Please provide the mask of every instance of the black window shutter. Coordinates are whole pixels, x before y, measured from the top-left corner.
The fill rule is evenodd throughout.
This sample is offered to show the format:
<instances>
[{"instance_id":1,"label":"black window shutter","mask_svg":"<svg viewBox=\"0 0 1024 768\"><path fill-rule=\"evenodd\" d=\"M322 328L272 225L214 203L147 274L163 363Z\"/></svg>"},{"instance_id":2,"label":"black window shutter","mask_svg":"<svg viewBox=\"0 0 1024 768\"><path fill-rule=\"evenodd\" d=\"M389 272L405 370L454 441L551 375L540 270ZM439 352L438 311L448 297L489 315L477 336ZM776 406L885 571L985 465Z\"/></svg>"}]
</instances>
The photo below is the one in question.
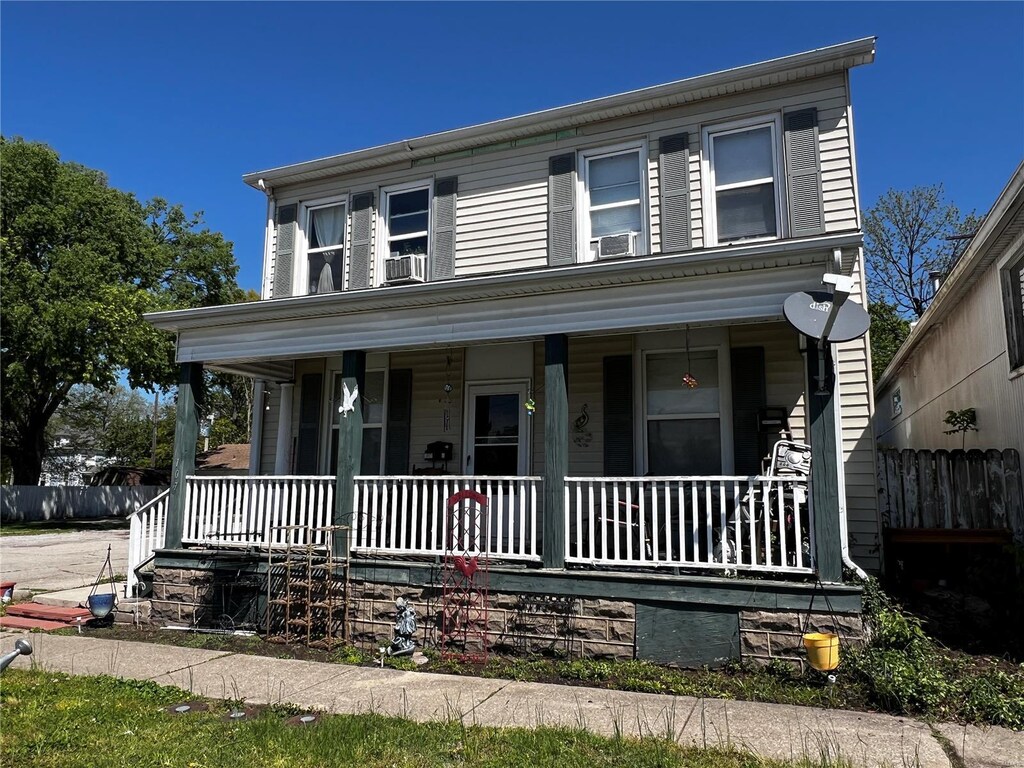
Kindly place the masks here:
<instances>
[{"instance_id":1,"label":"black window shutter","mask_svg":"<svg viewBox=\"0 0 1024 768\"><path fill-rule=\"evenodd\" d=\"M272 294L272 298L292 296L292 278L295 243L295 232L298 206L294 204L278 206L275 216L276 231L275 242L275 255Z\"/></svg>"},{"instance_id":2,"label":"black window shutter","mask_svg":"<svg viewBox=\"0 0 1024 768\"><path fill-rule=\"evenodd\" d=\"M385 457L385 473L391 475L400 475L409 473L411 432L412 398L412 369L392 369L389 373L389 380L387 404L387 423Z\"/></svg>"},{"instance_id":3,"label":"black window shutter","mask_svg":"<svg viewBox=\"0 0 1024 768\"><path fill-rule=\"evenodd\" d=\"M604 443L604 472L606 476L630 476L634 473L633 380L631 355L605 356L603 362L603 421Z\"/></svg>"},{"instance_id":4,"label":"black window shutter","mask_svg":"<svg viewBox=\"0 0 1024 768\"><path fill-rule=\"evenodd\" d=\"M689 189L689 139L686 133L661 137L659 150L660 224L661 252L666 253L690 249L691 244Z\"/></svg>"},{"instance_id":5,"label":"black window shutter","mask_svg":"<svg viewBox=\"0 0 1024 768\"><path fill-rule=\"evenodd\" d=\"M358 193L352 197L352 241L350 249L349 278L348 285L350 289L359 289L369 287L372 256L371 247L373 224L373 206L374 196L372 192Z\"/></svg>"},{"instance_id":6,"label":"black window shutter","mask_svg":"<svg viewBox=\"0 0 1024 768\"><path fill-rule=\"evenodd\" d=\"M549 158L548 198L548 266L557 266L573 264L576 259L575 182L576 175L575 170L576 161L575 152Z\"/></svg>"},{"instance_id":7,"label":"black window shutter","mask_svg":"<svg viewBox=\"0 0 1024 768\"><path fill-rule=\"evenodd\" d=\"M825 233L817 116L815 107L787 113L784 117L787 188L789 205L790 237L799 237Z\"/></svg>"},{"instance_id":8,"label":"black window shutter","mask_svg":"<svg viewBox=\"0 0 1024 768\"><path fill-rule=\"evenodd\" d=\"M739 475L758 475L761 470L761 459L768 449L762 445L757 423L758 411L766 406L765 356L764 347L738 347L731 350L732 405L735 472Z\"/></svg>"},{"instance_id":9,"label":"black window shutter","mask_svg":"<svg viewBox=\"0 0 1024 768\"><path fill-rule=\"evenodd\" d=\"M323 375L319 373L304 374L301 379L298 436L296 452L295 473L302 475L313 475L318 474L317 462L319 450L319 436Z\"/></svg>"},{"instance_id":10,"label":"black window shutter","mask_svg":"<svg viewBox=\"0 0 1024 768\"><path fill-rule=\"evenodd\" d=\"M433 201L432 232L430 242L431 255L430 262L430 280L446 279L454 277L456 217L457 177L436 180Z\"/></svg>"}]
</instances>

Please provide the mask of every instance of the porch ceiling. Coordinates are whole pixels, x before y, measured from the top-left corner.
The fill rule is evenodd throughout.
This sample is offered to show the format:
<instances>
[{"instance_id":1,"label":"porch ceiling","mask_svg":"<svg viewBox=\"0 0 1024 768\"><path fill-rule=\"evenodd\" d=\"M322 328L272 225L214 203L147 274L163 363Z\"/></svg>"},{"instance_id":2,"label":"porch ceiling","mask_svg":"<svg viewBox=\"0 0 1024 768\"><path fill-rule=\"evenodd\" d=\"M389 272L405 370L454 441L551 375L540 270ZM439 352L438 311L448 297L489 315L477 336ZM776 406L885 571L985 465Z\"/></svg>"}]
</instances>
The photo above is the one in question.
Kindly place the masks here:
<instances>
[{"instance_id":1,"label":"porch ceiling","mask_svg":"<svg viewBox=\"0 0 1024 768\"><path fill-rule=\"evenodd\" d=\"M459 279L410 286L377 288L344 294L310 296L146 315L156 327L179 332L178 360L225 366L329 355L347 349L382 350L540 338L547 334L621 333L691 324L714 325L782 319L782 304L792 292L819 288L822 275L832 269L832 249L856 249L862 244L859 232L809 240L714 249L689 253Z\"/></svg>"}]
</instances>

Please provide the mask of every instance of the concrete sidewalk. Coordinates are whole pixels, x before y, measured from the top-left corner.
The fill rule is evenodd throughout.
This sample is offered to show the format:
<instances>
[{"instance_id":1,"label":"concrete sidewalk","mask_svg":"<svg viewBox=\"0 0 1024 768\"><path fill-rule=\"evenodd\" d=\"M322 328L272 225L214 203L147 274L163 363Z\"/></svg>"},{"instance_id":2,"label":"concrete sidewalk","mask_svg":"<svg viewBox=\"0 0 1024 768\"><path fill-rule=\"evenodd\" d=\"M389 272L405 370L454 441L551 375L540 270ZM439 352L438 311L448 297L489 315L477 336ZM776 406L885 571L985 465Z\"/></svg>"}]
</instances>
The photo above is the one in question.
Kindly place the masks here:
<instances>
[{"instance_id":1,"label":"concrete sidewalk","mask_svg":"<svg viewBox=\"0 0 1024 768\"><path fill-rule=\"evenodd\" d=\"M682 697L349 666L75 636L35 635L30 636L36 652L13 663L18 667L40 665L45 669L85 675L104 674L176 686L201 696L266 704L284 703L336 713L378 712L421 721L461 719L464 723L503 727L539 725L581 727L602 735L669 736L686 745L710 746L731 745L773 758L817 757L823 749L836 750L859 766L920 766L924 768L956 768L934 734L941 733L970 768L1019 768L1024 762L1024 734L1003 729L940 725L934 728L917 720L879 714L738 701ZM0 650L11 649L16 632L0 633Z\"/></svg>"}]
</instances>

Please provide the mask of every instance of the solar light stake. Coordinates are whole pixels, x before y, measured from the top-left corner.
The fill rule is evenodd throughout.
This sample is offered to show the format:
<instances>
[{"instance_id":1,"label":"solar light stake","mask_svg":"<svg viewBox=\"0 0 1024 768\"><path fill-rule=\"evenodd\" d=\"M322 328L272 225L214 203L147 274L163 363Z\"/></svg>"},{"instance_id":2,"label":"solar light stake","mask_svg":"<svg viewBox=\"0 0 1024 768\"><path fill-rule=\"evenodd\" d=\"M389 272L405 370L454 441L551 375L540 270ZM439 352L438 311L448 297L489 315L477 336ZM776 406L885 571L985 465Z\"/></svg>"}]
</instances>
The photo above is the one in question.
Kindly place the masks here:
<instances>
[{"instance_id":1,"label":"solar light stake","mask_svg":"<svg viewBox=\"0 0 1024 768\"><path fill-rule=\"evenodd\" d=\"M15 650L11 651L0 658L0 672L4 671L19 655L28 655L32 654L33 650L31 643L27 640L23 639L18 639L15 643Z\"/></svg>"}]
</instances>

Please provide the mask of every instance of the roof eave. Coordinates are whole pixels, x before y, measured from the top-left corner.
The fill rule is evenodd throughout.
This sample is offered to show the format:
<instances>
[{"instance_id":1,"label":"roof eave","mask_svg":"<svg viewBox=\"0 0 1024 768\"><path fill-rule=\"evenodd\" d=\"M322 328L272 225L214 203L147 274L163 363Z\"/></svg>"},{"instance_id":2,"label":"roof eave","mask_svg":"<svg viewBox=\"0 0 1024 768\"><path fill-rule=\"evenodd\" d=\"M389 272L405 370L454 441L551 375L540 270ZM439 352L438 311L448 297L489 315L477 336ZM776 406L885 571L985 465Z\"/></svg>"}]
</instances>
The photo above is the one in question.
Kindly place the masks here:
<instances>
[{"instance_id":1,"label":"roof eave","mask_svg":"<svg viewBox=\"0 0 1024 768\"><path fill-rule=\"evenodd\" d=\"M351 171L446 153L452 144L464 149L467 143L484 144L539 132L551 131L614 117L612 113L629 108L641 112L720 95L719 90L743 81L756 81L831 63L837 71L873 62L876 38L872 36L810 51L605 97L396 142L319 159L244 174L242 178L246 184L258 189L261 181L270 188L302 179L342 174ZM768 81L750 88L772 84Z\"/></svg>"},{"instance_id":2,"label":"roof eave","mask_svg":"<svg viewBox=\"0 0 1024 768\"><path fill-rule=\"evenodd\" d=\"M733 246L562 267L545 267L522 271L465 277L437 282L397 287L381 287L353 292L349 295L333 294L294 297L201 308L146 313L143 318L159 329L175 332L193 328L235 324L254 320L279 320L300 317L312 318L348 312L371 311L385 305L390 309L506 295L571 289L576 287L657 279L657 275L679 270L735 268L744 261L787 257L807 253L829 254L835 249L854 250L862 246L861 232L849 232L830 236L737 246Z\"/></svg>"}]
</instances>

